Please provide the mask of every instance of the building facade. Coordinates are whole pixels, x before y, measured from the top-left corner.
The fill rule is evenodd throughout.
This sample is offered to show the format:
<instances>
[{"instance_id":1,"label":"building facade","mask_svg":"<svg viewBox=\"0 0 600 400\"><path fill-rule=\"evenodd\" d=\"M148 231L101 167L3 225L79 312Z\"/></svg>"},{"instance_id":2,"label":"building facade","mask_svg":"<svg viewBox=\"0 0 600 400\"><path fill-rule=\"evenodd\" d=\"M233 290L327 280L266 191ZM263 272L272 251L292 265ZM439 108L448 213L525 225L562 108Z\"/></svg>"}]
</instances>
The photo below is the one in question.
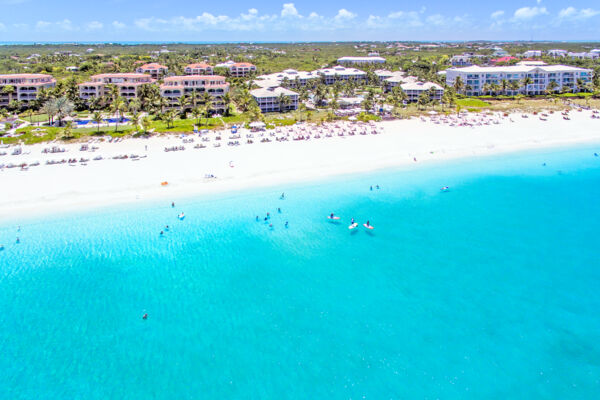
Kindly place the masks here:
<instances>
[{"instance_id":1,"label":"building facade","mask_svg":"<svg viewBox=\"0 0 600 400\"><path fill-rule=\"evenodd\" d=\"M222 111L226 108L222 98L229 90L229 83L226 82L225 77L217 75L187 75L185 76L175 76L165 78L164 82L160 87L161 96L167 98L171 105L176 105L182 96L197 96L207 93L212 96L213 100L211 111Z\"/></svg>"},{"instance_id":2,"label":"building facade","mask_svg":"<svg viewBox=\"0 0 600 400\"><path fill-rule=\"evenodd\" d=\"M282 112L296 110L298 107L299 94L283 87L272 87L268 88L262 88L253 90L250 92L256 102L263 113L272 112ZM286 96L289 100L288 104L280 105L280 95Z\"/></svg>"},{"instance_id":3,"label":"building facade","mask_svg":"<svg viewBox=\"0 0 600 400\"><path fill-rule=\"evenodd\" d=\"M146 74L150 75L154 79L160 79L168 74L168 67L157 63L149 63L140 66L136 69L136 73Z\"/></svg>"},{"instance_id":4,"label":"building facade","mask_svg":"<svg viewBox=\"0 0 600 400\"><path fill-rule=\"evenodd\" d=\"M232 64L228 67L229 69L229 73L231 77L245 77L253 73L257 70L255 65L248 63L243 62L241 63L236 63Z\"/></svg>"},{"instance_id":5,"label":"building facade","mask_svg":"<svg viewBox=\"0 0 600 400\"><path fill-rule=\"evenodd\" d=\"M329 85L333 84L338 81L349 81L364 82L366 79L366 72L353 68L348 68L341 66L336 66L331 68L326 68L315 71L315 73L319 75L325 84Z\"/></svg>"},{"instance_id":6,"label":"building facade","mask_svg":"<svg viewBox=\"0 0 600 400\"><path fill-rule=\"evenodd\" d=\"M10 102L14 100L27 103L33 100L37 99L39 91L43 88L47 89L52 88L56 85L56 81L51 75L43 74L4 74L0 76L0 107L6 107ZM11 87L14 89L10 94L2 90L6 87Z\"/></svg>"},{"instance_id":7,"label":"building facade","mask_svg":"<svg viewBox=\"0 0 600 400\"><path fill-rule=\"evenodd\" d=\"M184 69L184 73L187 75L213 75L214 71L213 67L210 65L206 63L194 63L187 65Z\"/></svg>"},{"instance_id":8,"label":"building facade","mask_svg":"<svg viewBox=\"0 0 600 400\"><path fill-rule=\"evenodd\" d=\"M591 82L593 70L562 65L535 66L523 65L517 66L493 67L484 67L474 66L463 68L451 68L446 71L446 83L451 86L455 83L457 77L460 77L466 88L464 93L469 96L484 95L484 85L489 84L501 85L502 81L522 83L525 78L530 78L532 83L517 90L507 90L506 95L513 95L521 93L531 95L545 94L547 86L552 82L556 83L556 92L566 87L575 92L582 90L578 85L578 81L585 83Z\"/></svg>"},{"instance_id":9,"label":"building facade","mask_svg":"<svg viewBox=\"0 0 600 400\"><path fill-rule=\"evenodd\" d=\"M291 69L288 69L281 72L258 76L254 82L257 85L263 88L281 86L296 88L305 86L314 81L319 79L321 77L315 72L299 71Z\"/></svg>"},{"instance_id":10,"label":"building facade","mask_svg":"<svg viewBox=\"0 0 600 400\"><path fill-rule=\"evenodd\" d=\"M140 87L146 84L150 84L155 81L150 75L138 73L107 73L92 76L90 81L79 84L79 97L85 100L89 100L94 98L98 98L108 93L107 86L112 85L117 86L120 96L126 99L132 99L138 97Z\"/></svg>"},{"instance_id":11,"label":"building facade","mask_svg":"<svg viewBox=\"0 0 600 400\"><path fill-rule=\"evenodd\" d=\"M341 57L336 61L340 64L381 64L386 62L386 58L375 56L370 57Z\"/></svg>"}]
</instances>

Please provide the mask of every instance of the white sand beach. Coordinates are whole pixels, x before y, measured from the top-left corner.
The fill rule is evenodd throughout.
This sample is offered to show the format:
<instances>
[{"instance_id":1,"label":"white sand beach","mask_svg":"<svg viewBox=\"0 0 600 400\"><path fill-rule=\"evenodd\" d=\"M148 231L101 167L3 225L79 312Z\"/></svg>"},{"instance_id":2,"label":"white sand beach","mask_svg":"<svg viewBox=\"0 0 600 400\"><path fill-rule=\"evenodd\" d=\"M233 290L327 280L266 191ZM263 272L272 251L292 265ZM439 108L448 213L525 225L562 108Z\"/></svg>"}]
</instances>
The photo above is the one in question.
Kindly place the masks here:
<instances>
[{"instance_id":1,"label":"white sand beach","mask_svg":"<svg viewBox=\"0 0 600 400\"><path fill-rule=\"evenodd\" d=\"M310 140L293 140L292 134L287 141L260 142L265 139L285 136L290 128L281 128L278 133L266 131L261 139L258 132L253 134L253 144L246 144L248 131L240 130L240 146L227 146L229 132L222 132L221 147L214 147L216 132L209 133L204 142L196 134L192 144L174 136L157 136L146 139L126 139L117 143L95 142L89 144L98 148L93 152L80 150L81 143L65 144L58 143L22 146L23 154L12 155L13 147L0 149L8 154L0 156L0 184L2 191L0 198L0 218L13 220L22 215L28 216L155 199L176 200L181 197L319 179L332 176L428 162L582 143L600 143L600 119L592 118L592 111L570 111L569 121L559 113L550 114L544 122L536 115L511 114L507 117L497 114L483 118L475 114L462 117L472 126L458 126L451 121L443 122L439 115L428 118L382 122L359 129L351 137L348 133L353 129L349 123L338 123L339 127L319 128L314 126L294 127L294 131L312 135ZM46 165L47 160L78 159L73 164ZM54 145L66 149L64 153L46 154L41 151ZM37 163L26 170L5 166ZM165 147L184 146L186 150L165 152ZM118 155L128 155L128 159L111 159ZM207 148L193 148L201 142ZM364 135L357 133L364 128L368 133ZM132 154L139 155L138 159L129 158ZM82 157L90 161L79 162ZM337 136L345 130L345 136Z\"/></svg>"}]
</instances>

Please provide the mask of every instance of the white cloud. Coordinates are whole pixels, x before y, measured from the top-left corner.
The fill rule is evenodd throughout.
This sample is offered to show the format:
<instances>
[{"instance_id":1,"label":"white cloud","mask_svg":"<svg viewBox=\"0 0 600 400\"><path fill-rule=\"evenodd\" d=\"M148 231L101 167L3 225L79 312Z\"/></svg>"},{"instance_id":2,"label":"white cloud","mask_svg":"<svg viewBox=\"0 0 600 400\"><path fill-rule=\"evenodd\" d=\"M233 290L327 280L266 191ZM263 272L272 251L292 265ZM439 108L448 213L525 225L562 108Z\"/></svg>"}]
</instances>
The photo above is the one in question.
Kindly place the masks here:
<instances>
[{"instance_id":1,"label":"white cloud","mask_svg":"<svg viewBox=\"0 0 600 400\"><path fill-rule=\"evenodd\" d=\"M354 19L356 16L356 14L349 11L345 9L340 9L334 19L335 20L339 22L342 22Z\"/></svg>"},{"instance_id":2,"label":"white cloud","mask_svg":"<svg viewBox=\"0 0 600 400\"><path fill-rule=\"evenodd\" d=\"M87 30L99 30L103 28L104 27L103 23L102 23L98 21L92 21L88 23L86 27Z\"/></svg>"},{"instance_id":3,"label":"white cloud","mask_svg":"<svg viewBox=\"0 0 600 400\"><path fill-rule=\"evenodd\" d=\"M516 10L513 17L517 20L528 20L536 17L542 15L546 15L549 13L545 7L523 7Z\"/></svg>"},{"instance_id":4,"label":"white cloud","mask_svg":"<svg viewBox=\"0 0 600 400\"><path fill-rule=\"evenodd\" d=\"M593 17L600 14L600 11L589 8L579 10L573 7L568 7L559 11L558 15L559 19L585 19Z\"/></svg>"},{"instance_id":5,"label":"white cloud","mask_svg":"<svg viewBox=\"0 0 600 400\"><path fill-rule=\"evenodd\" d=\"M295 3L285 3L287 4L283 4L283 7L281 12L281 16L284 17L301 17L298 12L294 4Z\"/></svg>"},{"instance_id":6,"label":"white cloud","mask_svg":"<svg viewBox=\"0 0 600 400\"><path fill-rule=\"evenodd\" d=\"M113 21L112 24L113 28L118 29L123 29L127 26L125 24L119 21Z\"/></svg>"},{"instance_id":7,"label":"white cloud","mask_svg":"<svg viewBox=\"0 0 600 400\"><path fill-rule=\"evenodd\" d=\"M499 10L497 11L496 11L491 14L491 18L494 19L498 19L504 16L505 12L503 10Z\"/></svg>"},{"instance_id":8,"label":"white cloud","mask_svg":"<svg viewBox=\"0 0 600 400\"><path fill-rule=\"evenodd\" d=\"M36 22L35 29L38 31L75 31L80 29L73 25L69 19L63 19L65 20L55 22L41 21Z\"/></svg>"}]
</instances>

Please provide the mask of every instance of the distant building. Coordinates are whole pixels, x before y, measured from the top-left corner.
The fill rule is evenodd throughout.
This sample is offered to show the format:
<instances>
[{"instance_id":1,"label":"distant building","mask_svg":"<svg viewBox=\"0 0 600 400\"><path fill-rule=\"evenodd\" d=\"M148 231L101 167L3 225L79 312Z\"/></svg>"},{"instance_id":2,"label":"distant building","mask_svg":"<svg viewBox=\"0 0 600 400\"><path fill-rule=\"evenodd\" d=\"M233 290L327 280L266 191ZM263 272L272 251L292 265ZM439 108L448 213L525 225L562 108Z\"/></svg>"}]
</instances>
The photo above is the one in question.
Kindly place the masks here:
<instances>
[{"instance_id":1,"label":"distant building","mask_svg":"<svg viewBox=\"0 0 600 400\"><path fill-rule=\"evenodd\" d=\"M187 65L184 69L184 73L187 75L213 75L214 71L212 66L206 63L195 63Z\"/></svg>"},{"instance_id":2,"label":"distant building","mask_svg":"<svg viewBox=\"0 0 600 400\"><path fill-rule=\"evenodd\" d=\"M148 63L141 66L135 69L137 73L145 74L149 74L153 79L160 79L168 73L168 67L157 63Z\"/></svg>"},{"instance_id":3,"label":"distant building","mask_svg":"<svg viewBox=\"0 0 600 400\"><path fill-rule=\"evenodd\" d=\"M188 75L184 76L174 76L165 78L163 83L160 87L161 96L167 98L171 105L176 105L180 97L185 96L192 96L196 94L202 94L207 93L212 96L213 100L211 111L224 111L225 105L221 98L229 91L230 85L226 81L224 76L214 75Z\"/></svg>"},{"instance_id":4,"label":"distant building","mask_svg":"<svg viewBox=\"0 0 600 400\"><path fill-rule=\"evenodd\" d=\"M568 52L566 50L558 49L547 50L547 54L549 57L558 58L564 57L566 56Z\"/></svg>"},{"instance_id":5,"label":"distant building","mask_svg":"<svg viewBox=\"0 0 600 400\"><path fill-rule=\"evenodd\" d=\"M526 58L530 58L541 57L542 55L542 51L540 50L528 50L522 54L522 57Z\"/></svg>"},{"instance_id":6,"label":"distant building","mask_svg":"<svg viewBox=\"0 0 600 400\"><path fill-rule=\"evenodd\" d=\"M82 83L78 85L79 89L79 97L85 100L89 100L94 98L98 98L108 93L107 89L107 85L113 85L117 87L119 91L119 96L129 100L138 97L140 87L143 85L153 83L154 79L149 74L133 73L106 73L91 76L91 81Z\"/></svg>"},{"instance_id":7,"label":"distant building","mask_svg":"<svg viewBox=\"0 0 600 400\"><path fill-rule=\"evenodd\" d=\"M49 89L56 85L56 81L51 75L43 74L2 74L0 77L0 107L6 107L11 101L15 100L26 103L36 99L41 88ZM10 93L3 93L3 88L7 86L11 86L14 88L14 92Z\"/></svg>"},{"instance_id":8,"label":"distant building","mask_svg":"<svg viewBox=\"0 0 600 400\"><path fill-rule=\"evenodd\" d=\"M298 93L282 87L271 87L269 88L263 88L251 90L250 92L263 113L270 112L287 111L296 110L298 107L298 101L299 97ZM281 106L279 97L282 95L289 98L289 104Z\"/></svg>"},{"instance_id":9,"label":"distant building","mask_svg":"<svg viewBox=\"0 0 600 400\"><path fill-rule=\"evenodd\" d=\"M474 64L471 62L473 56L470 54L463 54L461 55L454 55L450 60L451 65L455 67L459 67L470 66Z\"/></svg>"},{"instance_id":10,"label":"distant building","mask_svg":"<svg viewBox=\"0 0 600 400\"><path fill-rule=\"evenodd\" d=\"M231 77L245 77L257 71L256 66L250 63L241 62L239 63L234 63L229 66L229 73Z\"/></svg>"},{"instance_id":11,"label":"distant building","mask_svg":"<svg viewBox=\"0 0 600 400\"><path fill-rule=\"evenodd\" d=\"M593 59L591 60L597 59L600 57L600 53L592 52L580 52L576 53L574 52L571 52L567 53L567 57L569 57L574 60L577 59Z\"/></svg>"},{"instance_id":12,"label":"distant building","mask_svg":"<svg viewBox=\"0 0 600 400\"><path fill-rule=\"evenodd\" d=\"M253 83L263 88L281 86L295 88L305 86L312 81L318 80L321 77L315 72L299 71L291 69L288 69L281 72L271 74L261 75L256 78Z\"/></svg>"},{"instance_id":13,"label":"distant building","mask_svg":"<svg viewBox=\"0 0 600 400\"><path fill-rule=\"evenodd\" d=\"M521 93L532 95L545 94L546 89L550 82L556 82L556 90L560 90L564 87L568 87L571 91L576 92L582 90L576 86L579 79L588 84L592 78L592 70L562 65L533 66L524 65L512 66L484 67L475 66L460 68L451 68L446 70L446 83L452 87L459 76L466 88L464 93L469 96L476 96L484 94L484 84L491 84L500 85L503 80L520 83L528 76L533 82L525 88L507 91L507 95L515 95Z\"/></svg>"},{"instance_id":14,"label":"distant building","mask_svg":"<svg viewBox=\"0 0 600 400\"><path fill-rule=\"evenodd\" d=\"M370 57L341 57L336 61L340 64L374 64L385 63L386 59L382 57L376 56L372 56Z\"/></svg>"},{"instance_id":15,"label":"distant building","mask_svg":"<svg viewBox=\"0 0 600 400\"><path fill-rule=\"evenodd\" d=\"M348 68L341 66L334 66L336 67L320 69L315 71L314 72L322 77L324 84L330 85L338 81L352 81L361 82L365 81L366 77L366 72L353 68Z\"/></svg>"},{"instance_id":16,"label":"distant building","mask_svg":"<svg viewBox=\"0 0 600 400\"><path fill-rule=\"evenodd\" d=\"M421 96L425 93L429 93L431 100L441 101L442 97L444 93L444 88L436 83L430 82L425 82L413 81L400 84L401 89L406 93L408 102L414 102L418 101Z\"/></svg>"}]
</instances>

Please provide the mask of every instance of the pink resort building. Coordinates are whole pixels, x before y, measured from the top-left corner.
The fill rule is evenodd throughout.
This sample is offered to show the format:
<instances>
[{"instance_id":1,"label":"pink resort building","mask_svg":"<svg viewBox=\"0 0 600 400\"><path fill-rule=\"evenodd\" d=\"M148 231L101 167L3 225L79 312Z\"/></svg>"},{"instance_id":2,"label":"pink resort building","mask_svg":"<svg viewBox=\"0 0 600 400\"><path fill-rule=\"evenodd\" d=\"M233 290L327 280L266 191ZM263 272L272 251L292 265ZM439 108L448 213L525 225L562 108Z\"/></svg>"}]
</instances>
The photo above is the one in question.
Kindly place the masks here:
<instances>
[{"instance_id":1,"label":"pink resort building","mask_svg":"<svg viewBox=\"0 0 600 400\"><path fill-rule=\"evenodd\" d=\"M187 65L184 69L184 73L187 75L213 75L213 67L210 65L206 63L195 63Z\"/></svg>"},{"instance_id":2,"label":"pink resort building","mask_svg":"<svg viewBox=\"0 0 600 400\"><path fill-rule=\"evenodd\" d=\"M187 75L185 76L174 76L165 78L164 82L160 87L161 96L167 98L172 105L176 105L180 97L185 96L193 97L195 93L198 96L208 92L213 98L213 103L211 109L214 111L220 111L224 110L224 103L219 99L229 91L229 83L226 82L225 77L217 75ZM196 101L201 102L197 96Z\"/></svg>"},{"instance_id":3,"label":"pink resort building","mask_svg":"<svg viewBox=\"0 0 600 400\"><path fill-rule=\"evenodd\" d=\"M256 72L256 66L250 63L240 62L242 63L234 63L229 66L229 72L231 77L245 77L254 72Z\"/></svg>"},{"instance_id":4,"label":"pink resort building","mask_svg":"<svg viewBox=\"0 0 600 400\"><path fill-rule=\"evenodd\" d=\"M107 93L106 85L114 85L119 88L119 95L126 99L130 99L137 98L139 92L139 88L143 85L153 83L154 79L150 75L138 73L104 73L106 74L93 75L90 81L79 84L79 97L86 100L90 99L100 97Z\"/></svg>"},{"instance_id":5,"label":"pink resort building","mask_svg":"<svg viewBox=\"0 0 600 400\"><path fill-rule=\"evenodd\" d=\"M157 63L149 63L139 66L136 70L137 73L146 74L150 75L154 79L159 79L167 75L168 71L168 67Z\"/></svg>"},{"instance_id":6,"label":"pink resort building","mask_svg":"<svg viewBox=\"0 0 600 400\"><path fill-rule=\"evenodd\" d=\"M26 103L37 98L39 90L42 88L51 88L56 85L56 81L51 75L43 74L2 74L0 77L0 107L6 107L11 101L16 100ZM13 92L4 92L3 88L8 86L13 87Z\"/></svg>"}]
</instances>

